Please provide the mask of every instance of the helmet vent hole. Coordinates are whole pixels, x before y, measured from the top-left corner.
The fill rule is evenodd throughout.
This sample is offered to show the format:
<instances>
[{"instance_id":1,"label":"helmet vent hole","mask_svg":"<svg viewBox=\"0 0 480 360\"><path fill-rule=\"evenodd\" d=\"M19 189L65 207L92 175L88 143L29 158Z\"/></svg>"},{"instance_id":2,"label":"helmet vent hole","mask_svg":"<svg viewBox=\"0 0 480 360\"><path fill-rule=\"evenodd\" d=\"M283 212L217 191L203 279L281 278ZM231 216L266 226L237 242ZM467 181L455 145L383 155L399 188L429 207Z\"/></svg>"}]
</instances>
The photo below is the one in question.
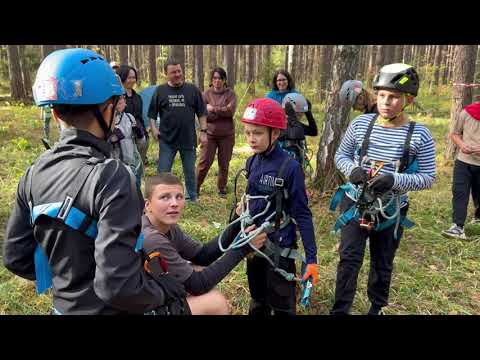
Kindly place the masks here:
<instances>
[{"instance_id":1,"label":"helmet vent hole","mask_svg":"<svg viewBox=\"0 0 480 360\"><path fill-rule=\"evenodd\" d=\"M89 60L90 59L84 59L80 61L82 64L86 64Z\"/></svg>"}]
</instances>

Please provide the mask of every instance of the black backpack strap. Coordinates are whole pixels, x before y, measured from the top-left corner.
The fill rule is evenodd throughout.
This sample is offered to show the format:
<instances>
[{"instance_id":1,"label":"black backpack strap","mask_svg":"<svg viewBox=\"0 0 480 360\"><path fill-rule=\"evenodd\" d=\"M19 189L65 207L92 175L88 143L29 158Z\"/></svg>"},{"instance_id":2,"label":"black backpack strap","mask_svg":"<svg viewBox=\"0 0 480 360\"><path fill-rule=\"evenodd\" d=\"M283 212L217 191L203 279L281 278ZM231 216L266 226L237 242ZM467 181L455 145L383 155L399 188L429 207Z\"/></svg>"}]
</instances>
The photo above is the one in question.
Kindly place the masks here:
<instances>
[{"instance_id":1,"label":"black backpack strap","mask_svg":"<svg viewBox=\"0 0 480 360\"><path fill-rule=\"evenodd\" d=\"M275 191L272 195L274 196L275 200L275 221L273 238L274 240L273 242L275 246L274 249L274 262L276 268L279 264L280 255L279 236L280 224L282 217L283 212L284 202L288 194L285 190L285 180L283 176L286 167L289 161L296 161L289 157L286 157L280 167L275 180Z\"/></svg>"},{"instance_id":2,"label":"black backpack strap","mask_svg":"<svg viewBox=\"0 0 480 360\"><path fill-rule=\"evenodd\" d=\"M416 123L414 120L409 123L409 127L405 143L404 142L403 154L401 159L399 168L399 172L403 172L408 168L409 162L409 156L411 139L413 134Z\"/></svg>"},{"instance_id":3,"label":"black backpack strap","mask_svg":"<svg viewBox=\"0 0 480 360\"><path fill-rule=\"evenodd\" d=\"M367 153L371 132L372 134L373 127L378 117L377 113L372 119L370 122L364 137L359 156L359 165L361 165L361 163L364 157Z\"/></svg>"},{"instance_id":4,"label":"black backpack strap","mask_svg":"<svg viewBox=\"0 0 480 360\"><path fill-rule=\"evenodd\" d=\"M280 167L276 177L275 184L276 189L274 194L275 198L276 208L275 213L276 211L275 220L275 229L278 230L280 225L280 221L282 216L283 206L283 200L289 195L285 191L285 180L283 176L286 167L289 161L292 160L289 156L283 162Z\"/></svg>"},{"instance_id":5,"label":"black backpack strap","mask_svg":"<svg viewBox=\"0 0 480 360\"><path fill-rule=\"evenodd\" d=\"M77 174L72 184L58 213L57 217L63 221L67 217L69 212L79 193L83 187L87 179L97 164L104 161L105 159L94 158L92 157L87 160L80 169ZM88 228L89 224L82 224L81 228Z\"/></svg>"}]
</instances>

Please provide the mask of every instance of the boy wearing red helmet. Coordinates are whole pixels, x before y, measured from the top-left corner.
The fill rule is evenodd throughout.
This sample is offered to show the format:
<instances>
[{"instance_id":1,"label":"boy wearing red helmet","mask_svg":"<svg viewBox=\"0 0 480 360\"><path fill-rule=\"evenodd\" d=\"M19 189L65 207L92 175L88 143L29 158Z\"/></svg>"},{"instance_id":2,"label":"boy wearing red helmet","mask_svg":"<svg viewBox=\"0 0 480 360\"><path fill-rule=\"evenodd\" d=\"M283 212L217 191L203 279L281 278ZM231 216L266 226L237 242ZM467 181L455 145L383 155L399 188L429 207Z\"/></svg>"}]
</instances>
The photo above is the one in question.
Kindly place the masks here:
<instances>
[{"instance_id":1,"label":"boy wearing red helmet","mask_svg":"<svg viewBox=\"0 0 480 360\"><path fill-rule=\"evenodd\" d=\"M306 269L303 275L304 280L311 278L314 285L318 280L316 245L311 211L308 207L303 171L299 163L291 158L276 144L281 130L287 128L287 120L282 106L273 100L264 98L252 101L245 110L242 120L247 141L255 154L247 160L246 166L248 181L246 193L251 196L271 195L272 203L267 212L254 220L258 228L271 214L275 213L275 224L268 233L269 241L267 245L269 257L273 260L275 267L266 259L260 256L254 256L247 260L247 272L251 298L249 315L270 315L272 311L276 315L296 315L296 282L283 277L282 273L294 274L296 269L294 260L297 246L296 229L298 225L306 255ZM259 215L266 207L268 200L257 198L249 201L249 211L252 216ZM281 213L282 219L276 216Z\"/></svg>"}]
</instances>

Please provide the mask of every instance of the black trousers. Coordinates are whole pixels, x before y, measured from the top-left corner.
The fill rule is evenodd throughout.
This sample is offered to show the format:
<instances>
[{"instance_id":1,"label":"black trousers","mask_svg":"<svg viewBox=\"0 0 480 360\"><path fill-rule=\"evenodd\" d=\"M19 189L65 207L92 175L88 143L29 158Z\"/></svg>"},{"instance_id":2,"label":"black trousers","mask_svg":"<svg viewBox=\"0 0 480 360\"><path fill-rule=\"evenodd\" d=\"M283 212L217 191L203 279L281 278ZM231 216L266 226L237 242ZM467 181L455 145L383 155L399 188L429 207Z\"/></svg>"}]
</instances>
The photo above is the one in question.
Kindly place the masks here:
<instances>
[{"instance_id":1,"label":"black trousers","mask_svg":"<svg viewBox=\"0 0 480 360\"><path fill-rule=\"evenodd\" d=\"M364 254L366 245L366 239L369 238L370 258L370 269L368 279L368 287L367 291L368 297L371 303L378 308L388 305L388 300L393 267L393 261L403 233L403 228L401 225L397 232L397 238L394 236L395 224L379 232L374 231L368 232L360 227L359 222L352 220L341 229L341 238L339 250L340 260L337 267L336 285L335 294L335 302L330 314L348 314L352 305L356 291L358 274L363 263ZM342 213L353 205L353 201L344 196L341 203L340 209ZM408 205L401 210L401 215L405 216L408 210Z\"/></svg>"},{"instance_id":2,"label":"black trousers","mask_svg":"<svg viewBox=\"0 0 480 360\"><path fill-rule=\"evenodd\" d=\"M273 266L265 259L259 256L254 256L247 259L247 273L248 281L251 297L249 315L260 316L266 316L271 315L273 310L274 315L296 315L296 281L288 281L274 270ZM282 257L280 257L279 263L279 267L291 273L295 273L296 269L294 260Z\"/></svg>"},{"instance_id":3,"label":"black trousers","mask_svg":"<svg viewBox=\"0 0 480 360\"><path fill-rule=\"evenodd\" d=\"M455 160L453 176L452 193L453 194L452 201L452 206L453 212L452 217L453 222L458 225L463 227L466 220L470 193L472 194L475 210L475 217L480 218L480 208L479 204L480 200L480 166L471 165L457 159Z\"/></svg>"}]
</instances>

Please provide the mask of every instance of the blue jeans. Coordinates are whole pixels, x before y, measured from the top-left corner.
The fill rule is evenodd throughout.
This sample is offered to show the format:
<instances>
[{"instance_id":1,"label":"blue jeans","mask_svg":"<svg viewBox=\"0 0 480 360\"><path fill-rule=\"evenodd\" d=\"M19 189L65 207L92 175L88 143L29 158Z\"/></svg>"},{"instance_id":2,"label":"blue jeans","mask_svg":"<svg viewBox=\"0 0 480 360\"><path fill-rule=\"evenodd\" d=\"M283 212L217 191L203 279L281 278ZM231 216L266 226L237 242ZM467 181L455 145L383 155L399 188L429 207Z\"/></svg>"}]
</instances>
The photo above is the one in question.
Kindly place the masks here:
<instances>
[{"instance_id":1,"label":"blue jeans","mask_svg":"<svg viewBox=\"0 0 480 360\"><path fill-rule=\"evenodd\" d=\"M180 149L164 142L160 140L159 149L159 154L158 173L165 172L171 172L172 166L178 150L181 157L185 180L185 184L188 196L186 198L192 201L197 201L196 180L195 168L196 154L196 148L188 149Z\"/></svg>"}]
</instances>

